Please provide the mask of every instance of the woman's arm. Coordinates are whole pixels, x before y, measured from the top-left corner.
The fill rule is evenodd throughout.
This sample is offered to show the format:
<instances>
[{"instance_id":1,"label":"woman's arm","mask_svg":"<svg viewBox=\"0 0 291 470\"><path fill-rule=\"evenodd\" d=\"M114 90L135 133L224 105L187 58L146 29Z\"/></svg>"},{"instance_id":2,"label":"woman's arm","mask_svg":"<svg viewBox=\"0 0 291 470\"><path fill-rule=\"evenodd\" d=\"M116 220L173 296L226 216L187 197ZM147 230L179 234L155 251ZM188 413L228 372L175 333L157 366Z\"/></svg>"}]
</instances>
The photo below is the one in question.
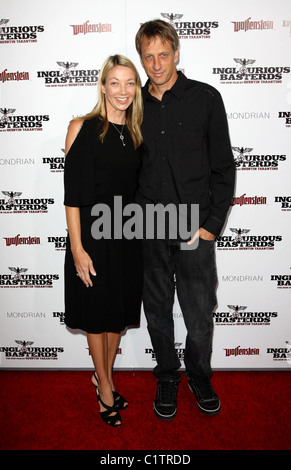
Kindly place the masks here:
<instances>
[{"instance_id":1,"label":"woman's arm","mask_svg":"<svg viewBox=\"0 0 291 470\"><path fill-rule=\"evenodd\" d=\"M80 210L79 207L72 207L66 206L66 213L67 225L69 233L71 249L76 269L76 273L84 283L88 287L93 285L90 276L90 272L94 277L96 274L92 261L90 257L83 248L81 238ZM83 121L81 120L72 121L68 128L65 147L66 156L72 144L81 128Z\"/></svg>"}]
</instances>

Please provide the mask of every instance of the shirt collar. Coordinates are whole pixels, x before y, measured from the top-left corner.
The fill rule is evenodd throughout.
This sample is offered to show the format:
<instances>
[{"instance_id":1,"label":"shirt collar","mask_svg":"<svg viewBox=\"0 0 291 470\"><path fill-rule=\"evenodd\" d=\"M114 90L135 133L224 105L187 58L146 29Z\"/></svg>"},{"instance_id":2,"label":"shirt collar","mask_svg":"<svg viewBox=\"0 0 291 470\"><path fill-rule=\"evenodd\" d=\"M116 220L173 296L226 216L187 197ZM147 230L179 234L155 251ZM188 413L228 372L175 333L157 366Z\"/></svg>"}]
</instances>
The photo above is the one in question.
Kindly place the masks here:
<instances>
[{"instance_id":1,"label":"shirt collar","mask_svg":"<svg viewBox=\"0 0 291 470\"><path fill-rule=\"evenodd\" d=\"M186 88L187 79L185 75L180 71L177 71L178 75L178 77L176 81L170 90L167 90L167 92L170 92L180 100L183 99L185 90ZM153 99L154 97L150 94L148 90L150 83L150 79L148 79L142 90L144 99Z\"/></svg>"}]
</instances>

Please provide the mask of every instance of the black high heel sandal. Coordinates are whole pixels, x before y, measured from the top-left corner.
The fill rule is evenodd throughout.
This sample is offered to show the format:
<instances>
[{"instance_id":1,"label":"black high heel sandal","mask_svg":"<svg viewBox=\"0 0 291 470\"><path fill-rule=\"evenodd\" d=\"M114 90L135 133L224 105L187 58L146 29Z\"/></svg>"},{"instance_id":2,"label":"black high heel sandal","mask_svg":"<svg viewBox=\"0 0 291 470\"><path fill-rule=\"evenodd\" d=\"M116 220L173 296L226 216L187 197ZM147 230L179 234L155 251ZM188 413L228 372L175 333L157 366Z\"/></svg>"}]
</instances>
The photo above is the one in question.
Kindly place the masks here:
<instances>
[{"instance_id":1,"label":"black high heel sandal","mask_svg":"<svg viewBox=\"0 0 291 470\"><path fill-rule=\"evenodd\" d=\"M128 408L128 403L125 399L125 398L120 395L117 391L113 391L114 404L117 410L124 410ZM96 381L97 385L96 385L92 382L96 389L97 391L98 387L99 383L98 384L98 379L95 372L94 371L94 375L93 375Z\"/></svg>"},{"instance_id":2,"label":"black high heel sandal","mask_svg":"<svg viewBox=\"0 0 291 470\"><path fill-rule=\"evenodd\" d=\"M113 427L120 427L121 425L121 418L120 414L115 405L115 403L111 406L109 406L103 402L101 398L99 392L99 390L96 386L97 392L97 396L98 402L107 410L105 411L100 411L100 415L103 421L107 424ZM114 414L112 416L112 413L116 413Z\"/></svg>"}]
</instances>

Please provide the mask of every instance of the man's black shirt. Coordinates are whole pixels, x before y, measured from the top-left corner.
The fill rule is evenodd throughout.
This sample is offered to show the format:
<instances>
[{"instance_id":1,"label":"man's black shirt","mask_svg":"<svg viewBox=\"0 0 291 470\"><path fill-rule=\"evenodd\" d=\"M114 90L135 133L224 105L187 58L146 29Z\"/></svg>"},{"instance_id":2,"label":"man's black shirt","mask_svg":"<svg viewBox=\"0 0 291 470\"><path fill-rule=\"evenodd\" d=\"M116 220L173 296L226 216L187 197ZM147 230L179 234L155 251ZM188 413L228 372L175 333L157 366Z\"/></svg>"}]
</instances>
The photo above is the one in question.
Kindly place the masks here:
<instances>
[{"instance_id":1,"label":"man's black shirt","mask_svg":"<svg viewBox=\"0 0 291 470\"><path fill-rule=\"evenodd\" d=\"M199 225L215 235L219 234L224 223L230 204L233 195L235 172L234 160L229 137L226 115L222 99L218 91L209 85L186 78L182 73L178 71L178 78L172 88L164 93L161 102L148 92L149 80L143 88L144 114L142 129L144 141L143 167L141 171L139 192L144 200L152 203L199 204Z\"/></svg>"}]
</instances>

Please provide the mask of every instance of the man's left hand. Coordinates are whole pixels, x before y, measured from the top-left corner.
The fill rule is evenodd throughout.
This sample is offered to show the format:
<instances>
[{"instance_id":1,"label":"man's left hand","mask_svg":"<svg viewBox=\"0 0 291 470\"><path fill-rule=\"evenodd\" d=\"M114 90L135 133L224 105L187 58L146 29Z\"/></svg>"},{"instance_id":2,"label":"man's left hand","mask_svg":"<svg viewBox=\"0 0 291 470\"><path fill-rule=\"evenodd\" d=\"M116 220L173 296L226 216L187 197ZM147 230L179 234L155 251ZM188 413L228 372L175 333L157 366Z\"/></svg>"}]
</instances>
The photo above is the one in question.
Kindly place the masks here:
<instances>
[{"instance_id":1,"label":"man's left hand","mask_svg":"<svg viewBox=\"0 0 291 470\"><path fill-rule=\"evenodd\" d=\"M215 235L214 235L203 228L200 228L195 234L193 238L189 241L186 243L189 245L193 244L194 242L197 238L201 238L205 240L211 241L215 239Z\"/></svg>"}]
</instances>

